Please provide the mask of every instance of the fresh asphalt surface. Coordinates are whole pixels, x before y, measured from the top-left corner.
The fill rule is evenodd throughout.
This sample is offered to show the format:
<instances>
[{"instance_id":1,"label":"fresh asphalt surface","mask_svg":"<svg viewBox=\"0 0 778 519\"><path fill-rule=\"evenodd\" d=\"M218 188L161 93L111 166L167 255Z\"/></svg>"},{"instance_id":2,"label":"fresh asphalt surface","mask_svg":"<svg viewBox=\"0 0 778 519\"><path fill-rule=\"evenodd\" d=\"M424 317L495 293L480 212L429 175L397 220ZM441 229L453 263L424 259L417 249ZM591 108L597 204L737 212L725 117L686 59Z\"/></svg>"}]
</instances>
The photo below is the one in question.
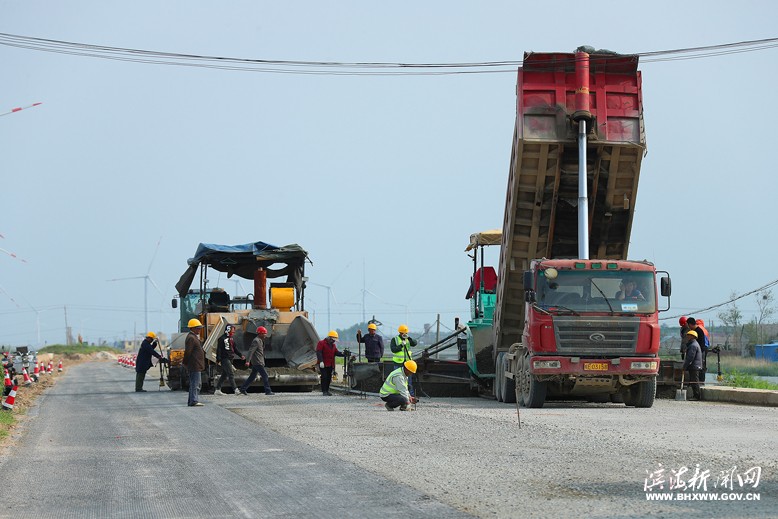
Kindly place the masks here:
<instances>
[{"instance_id":1,"label":"fresh asphalt surface","mask_svg":"<svg viewBox=\"0 0 778 519\"><path fill-rule=\"evenodd\" d=\"M471 517L411 487L383 477L340 458L248 420L216 403L200 407L186 407L186 392L158 391L158 382L152 369L145 383L146 393L134 393L134 372L109 362L91 362L69 368L31 411L15 441L0 461L4 477L0 517L186 518L190 517L363 518ZM375 463L396 464L398 474L403 472L403 460L381 455ZM260 396L245 397L247 404ZM387 445L387 453L397 446Z\"/></svg>"}]
</instances>

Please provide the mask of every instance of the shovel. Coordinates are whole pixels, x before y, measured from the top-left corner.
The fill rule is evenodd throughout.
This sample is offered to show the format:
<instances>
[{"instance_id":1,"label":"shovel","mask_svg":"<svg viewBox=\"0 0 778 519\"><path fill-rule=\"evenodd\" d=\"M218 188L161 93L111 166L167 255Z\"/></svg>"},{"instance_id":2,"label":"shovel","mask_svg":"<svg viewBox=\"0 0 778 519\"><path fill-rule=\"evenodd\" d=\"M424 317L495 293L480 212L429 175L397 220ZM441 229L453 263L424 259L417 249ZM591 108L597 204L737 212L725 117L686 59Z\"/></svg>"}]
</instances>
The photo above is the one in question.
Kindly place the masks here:
<instances>
[{"instance_id":1,"label":"shovel","mask_svg":"<svg viewBox=\"0 0 778 519\"><path fill-rule=\"evenodd\" d=\"M686 390L684 390L683 385L684 381L685 371L682 372L681 388L676 391L676 393L675 400L680 401L686 401Z\"/></svg>"}]
</instances>

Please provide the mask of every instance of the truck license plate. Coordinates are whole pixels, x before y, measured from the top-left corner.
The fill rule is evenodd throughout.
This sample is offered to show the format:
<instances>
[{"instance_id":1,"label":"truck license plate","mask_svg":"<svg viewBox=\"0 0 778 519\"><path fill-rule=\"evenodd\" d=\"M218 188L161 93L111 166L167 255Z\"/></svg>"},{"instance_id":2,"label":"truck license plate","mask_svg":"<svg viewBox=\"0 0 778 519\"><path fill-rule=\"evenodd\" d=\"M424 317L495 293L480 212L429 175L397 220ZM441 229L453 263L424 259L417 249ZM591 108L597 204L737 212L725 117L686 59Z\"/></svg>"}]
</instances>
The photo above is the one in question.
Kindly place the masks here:
<instances>
[{"instance_id":1,"label":"truck license plate","mask_svg":"<svg viewBox=\"0 0 778 519\"><path fill-rule=\"evenodd\" d=\"M608 364L606 363L596 363L590 362L588 363L584 363L584 370L599 371L607 371L608 369Z\"/></svg>"}]
</instances>

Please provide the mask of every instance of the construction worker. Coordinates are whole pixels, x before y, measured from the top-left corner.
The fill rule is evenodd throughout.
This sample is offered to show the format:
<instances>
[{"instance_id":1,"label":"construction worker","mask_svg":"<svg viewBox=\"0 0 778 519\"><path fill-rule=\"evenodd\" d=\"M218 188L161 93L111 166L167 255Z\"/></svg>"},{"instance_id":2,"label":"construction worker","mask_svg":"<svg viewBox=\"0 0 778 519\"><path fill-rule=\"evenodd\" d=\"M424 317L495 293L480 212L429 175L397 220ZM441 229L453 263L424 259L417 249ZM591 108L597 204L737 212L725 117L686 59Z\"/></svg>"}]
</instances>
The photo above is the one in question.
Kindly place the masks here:
<instances>
[{"instance_id":1,"label":"construction worker","mask_svg":"<svg viewBox=\"0 0 778 519\"><path fill-rule=\"evenodd\" d=\"M417 341L408 335L409 330L406 324L401 324L398 328L398 335L392 338L390 344L390 348L393 354L394 369L402 368L406 360L413 360L411 348L417 346ZM411 393L414 393L412 381L409 381L409 386Z\"/></svg>"},{"instance_id":2,"label":"construction worker","mask_svg":"<svg viewBox=\"0 0 778 519\"><path fill-rule=\"evenodd\" d=\"M706 378L707 364L707 354L710 348L709 334L701 324L703 320L699 320L692 317L687 318L687 325L689 329L695 331L697 335L697 340L702 352L702 368L699 375L701 382L704 382Z\"/></svg>"},{"instance_id":3,"label":"construction worker","mask_svg":"<svg viewBox=\"0 0 778 519\"><path fill-rule=\"evenodd\" d=\"M216 383L215 395L225 395L221 390L222 385L226 380L234 390L234 394L240 394L240 391L235 382L233 360L238 354L241 360L245 361L245 357L237 353L234 342L234 335L235 329L233 325L228 325L226 336L219 344L216 353L216 361L221 367L221 374Z\"/></svg>"},{"instance_id":4,"label":"construction worker","mask_svg":"<svg viewBox=\"0 0 778 519\"><path fill-rule=\"evenodd\" d=\"M408 387L409 377L416 372L417 368L416 362L412 360L408 360L403 363L402 368L397 368L389 374L380 390L381 399L385 402L385 408L389 411L393 411L398 407L403 411L407 411L409 403L416 403L417 399L411 395Z\"/></svg>"},{"instance_id":5,"label":"construction worker","mask_svg":"<svg viewBox=\"0 0 778 519\"><path fill-rule=\"evenodd\" d=\"M164 363L168 361L155 351L158 342L156 334L150 330L142 342L136 358L136 371L135 392L147 392L143 389L143 385L147 371L152 367L152 357L156 357L160 362Z\"/></svg>"},{"instance_id":6,"label":"construction worker","mask_svg":"<svg viewBox=\"0 0 778 519\"><path fill-rule=\"evenodd\" d=\"M703 367L702 355L702 351L698 341L698 333L693 330L688 330L686 336L686 354L683 366L684 370L689 372L689 384L692 388L694 399L701 400L701 395L699 374Z\"/></svg>"},{"instance_id":7,"label":"construction worker","mask_svg":"<svg viewBox=\"0 0 778 519\"><path fill-rule=\"evenodd\" d=\"M251 343L245 365L247 367L251 366L251 372L249 376L239 389L240 394L247 395L247 390L256 378L258 373L262 378L265 395L275 395L269 384L268 374L265 369L264 349L267 336L267 329L263 326L257 327L257 335Z\"/></svg>"},{"instance_id":8,"label":"construction worker","mask_svg":"<svg viewBox=\"0 0 778 519\"><path fill-rule=\"evenodd\" d=\"M393 353L393 361L396 368L401 368L406 360L412 360L411 348L417 346L417 341L414 339L408 336L408 329L407 325L403 324L398 327L398 335L392 338L390 345L391 350Z\"/></svg>"},{"instance_id":9,"label":"construction worker","mask_svg":"<svg viewBox=\"0 0 778 519\"><path fill-rule=\"evenodd\" d=\"M333 372L335 367L335 357L347 357L347 352L340 352L337 348L337 343L339 336L336 331L331 330L326 338L317 343L316 352L319 363L319 367L321 378L321 388L323 396L332 396L329 390Z\"/></svg>"},{"instance_id":10,"label":"construction worker","mask_svg":"<svg viewBox=\"0 0 778 519\"><path fill-rule=\"evenodd\" d=\"M205 368L205 360L204 351L199 336L203 327L202 323L196 318L192 318L188 322L189 333L187 335L185 341L185 350L182 363L187 369L189 373L189 385L188 406L203 406L204 404L199 401L199 393L201 382L201 373Z\"/></svg>"},{"instance_id":11,"label":"construction worker","mask_svg":"<svg viewBox=\"0 0 778 519\"><path fill-rule=\"evenodd\" d=\"M380 362L384 352L384 348L382 336L377 334L377 326L373 323L368 323L368 335L362 336L361 328L357 330L357 339L359 343L365 343L365 356L368 362Z\"/></svg>"},{"instance_id":12,"label":"construction worker","mask_svg":"<svg viewBox=\"0 0 778 519\"><path fill-rule=\"evenodd\" d=\"M682 315L679 319L680 333L681 344L680 348L681 358L683 360L685 355L686 345L686 333L689 329L687 322L687 317Z\"/></svg>"}]
</instances>

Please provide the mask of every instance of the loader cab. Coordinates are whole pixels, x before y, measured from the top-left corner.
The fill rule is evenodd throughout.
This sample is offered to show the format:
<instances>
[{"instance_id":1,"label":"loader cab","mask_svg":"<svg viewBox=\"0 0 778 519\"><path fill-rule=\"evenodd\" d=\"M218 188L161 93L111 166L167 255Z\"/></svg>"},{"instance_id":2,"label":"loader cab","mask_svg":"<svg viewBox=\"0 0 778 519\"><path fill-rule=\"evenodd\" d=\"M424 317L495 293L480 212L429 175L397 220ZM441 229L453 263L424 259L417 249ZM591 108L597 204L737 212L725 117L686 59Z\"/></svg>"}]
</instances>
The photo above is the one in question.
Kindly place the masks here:
<instances>
[{"instance_id":1,"label":"loader cab","mask_svg":"<svg viewBox=\"0 0 778 519\"><path fill-rule=\"evenodd\" d=\"M189 331L186 325L190 319L194 318L201 319L203 313L228 313L241 308L250 308L252 302L252 298L250 294L244 297L232 299L229 294L223 288L215 288L208 291L205 297L201 297L201 291L196 289L190 289L185 296L173 298L172 303L172 308L179 308L179 332L184 333Z\"/></svg>"}]
</instances>

